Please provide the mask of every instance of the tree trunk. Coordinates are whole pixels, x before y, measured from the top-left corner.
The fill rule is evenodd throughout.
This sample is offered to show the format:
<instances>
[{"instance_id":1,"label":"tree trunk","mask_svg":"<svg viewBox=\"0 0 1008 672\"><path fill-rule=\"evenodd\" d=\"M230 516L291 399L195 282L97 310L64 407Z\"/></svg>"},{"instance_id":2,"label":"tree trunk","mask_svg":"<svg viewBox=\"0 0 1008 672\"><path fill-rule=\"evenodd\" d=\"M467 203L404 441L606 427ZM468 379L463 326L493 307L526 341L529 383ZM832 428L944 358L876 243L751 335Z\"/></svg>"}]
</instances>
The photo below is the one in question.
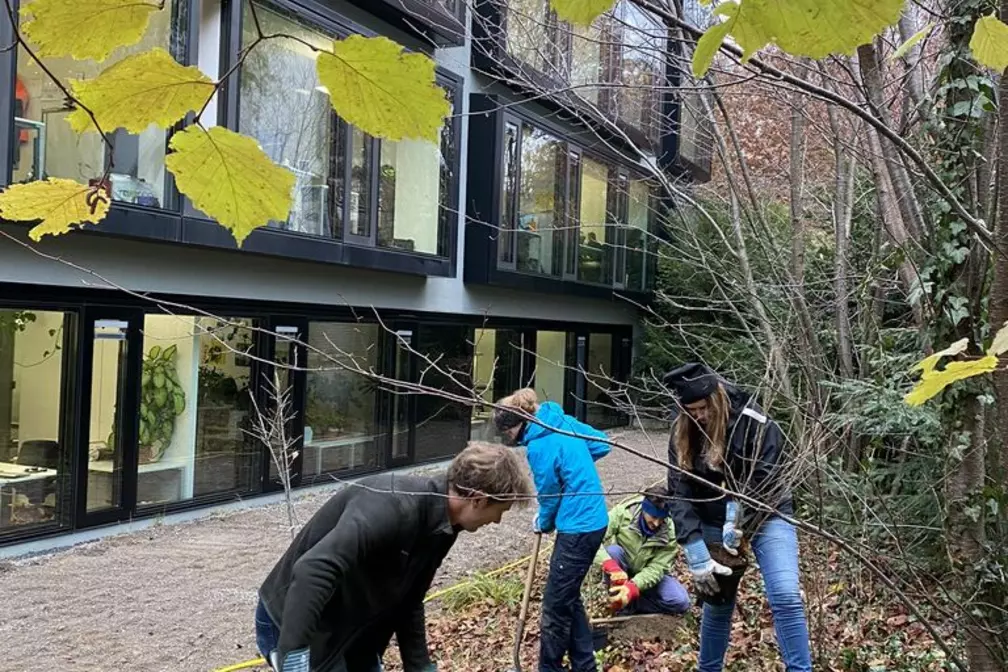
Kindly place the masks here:
<instances>
[{"instance_id":1,"label":"tree trunk","mask_svg":"<svg viewBox=\"0 0 1008 672\"><path fill-rule=\"evenodd\" d=\"M999 85L998 146L996 188L999 205L994 228L994 238L997 248L991 252L993 263L993 277L989 300L991 331L995 334L1008 319L1008 74L1002 74ZM991 448L992 474L1004 488L1008 477L1008 375L1003 360L993 377L997 401L996 408L996 439ZM1001 0L1001 17L1008 18L1008 0Z\"/></svg>"},{"instance_id":2,"label":"tree trunk","mask_svg":"<svg viewBox=\"0 0 1008 672\"><path fill-rule=\"evenodd\" d=\"M803 197L804 185L805 135L805 119L802 107L801 95L796 93L792 102L791 116L790 157L790 211L792 228L791 251L791 272L796 291L804 293L805 261L805 213Z\"/></svg>"},{"instance_id":3,"label":"tree trunk","mask_svg":"<svg viewBox=\"0 0 1008 672\"><path fill-rule=\"evenodd\" d=\"M904 57L907 75L906 90L917 111L921 111L924 107L925 93L923 78L919 64L921 56L921 47L919 43L912 46ZM912 3L907 3L898 25L901 41L905 42L918 32L919 27L913 14L916 6Z\"/></svg>"},{"instance_id":4,"label":"tree trunk","mask_svg":"<svg viewBox=\"0 0 1008 672\"><path fill-rule=\"evenodd\" d=\"M897 203L882 154L880 139L875 130L869 130L867 134L871 163L883 226L894 243L901 247L909 247L911 243L908 233L903 223L903 218ZM910 261L906 260L899 266L899 275L908 292L918 283L917 272ZM922 302L920 298L911 302L914 321L919 328L924 324Z\"/></svg>"},{"instance_id":5,"label":"tree trunk","mask_svg":"<svg viewBox=\"0 0 1008 672\"><path fill-rule=\"evenodd\" d=\"M914 240L919 240L924 236L925 226L919 204L914 193L908 171L899 154L888 138L880 137L881 154L891 181L897 204L903 217L907 232ZM891 117L886 103L882 76L874 44L870 43L857 48L858 62L869 104L878 120L892 129Z\"/></svg>"}]
</instances>

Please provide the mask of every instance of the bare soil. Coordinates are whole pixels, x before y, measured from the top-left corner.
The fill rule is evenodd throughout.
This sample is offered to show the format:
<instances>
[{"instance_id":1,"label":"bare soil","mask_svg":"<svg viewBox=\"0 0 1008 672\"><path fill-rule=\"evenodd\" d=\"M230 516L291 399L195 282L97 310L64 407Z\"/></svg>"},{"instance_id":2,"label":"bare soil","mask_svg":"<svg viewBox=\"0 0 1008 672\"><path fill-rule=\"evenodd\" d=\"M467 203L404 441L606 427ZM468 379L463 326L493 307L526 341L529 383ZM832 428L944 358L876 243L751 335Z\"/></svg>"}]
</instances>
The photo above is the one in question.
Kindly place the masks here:
<instances>
[{"instance_id":1,"label":"bare soil","mask_svg":"<svg viewBox=\"0 0 1008 672\"><path fill-rule=\"evenodd\" d=\"M206 672L257 657L252 619L258 586L289 543L284 507L272 504L205 518L191 523L158 526L136 533L117 536L40 557L0 562L0 579L5 600L0 623L0 642L4 642L0 670L26 672L60 670L64 672L103 670L190 671ZM495 568L530 553L533 507L507 514L501 524L461 536L435 579L435 588L450 585L475 572ZM664 478L664 468L616 449L597 464L613 501ZM611 433L624 444L664 458L666 438L661 432ZM299 497L296 505L301 521L307 520L330 494L307 493Z\"/></svg>"}]
</instances>

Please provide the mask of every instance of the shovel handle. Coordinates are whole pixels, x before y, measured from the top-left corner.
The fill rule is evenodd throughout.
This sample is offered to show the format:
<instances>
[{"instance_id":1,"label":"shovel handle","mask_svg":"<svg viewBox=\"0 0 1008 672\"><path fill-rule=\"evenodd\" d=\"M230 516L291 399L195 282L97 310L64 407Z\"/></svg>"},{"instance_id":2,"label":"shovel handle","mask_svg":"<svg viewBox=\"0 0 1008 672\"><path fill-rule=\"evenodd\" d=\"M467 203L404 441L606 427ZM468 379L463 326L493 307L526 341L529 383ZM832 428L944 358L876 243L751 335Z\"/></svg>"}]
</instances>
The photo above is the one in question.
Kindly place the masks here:
<instances>
[{"instance_id":1,"label":"shovel handle","mask_svg":"<svg viewBox=\"0 0 1008 672\"><path fill-rule=\"evenodd\" d=\"M536 533L533 544L533 548L526 576L522 601L515 636L513 651L513 663L515 672L521 672L520 653L520 648L523 637L525 624L532 590L542 538L542 533Z\"/></svg>"}]
</instances>

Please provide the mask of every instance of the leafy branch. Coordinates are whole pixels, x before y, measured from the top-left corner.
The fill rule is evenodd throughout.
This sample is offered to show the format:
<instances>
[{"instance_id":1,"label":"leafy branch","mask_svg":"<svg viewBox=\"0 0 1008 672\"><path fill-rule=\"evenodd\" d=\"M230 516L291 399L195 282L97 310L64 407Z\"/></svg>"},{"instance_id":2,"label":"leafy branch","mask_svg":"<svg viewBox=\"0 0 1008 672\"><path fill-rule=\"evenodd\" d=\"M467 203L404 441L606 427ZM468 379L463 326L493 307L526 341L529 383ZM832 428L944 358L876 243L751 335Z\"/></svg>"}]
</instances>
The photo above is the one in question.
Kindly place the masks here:
<instances>
[{"instance_id":1,"label":"leafy branch","mask_svg":"<svg viewBox=\"0 0 1008 672\"><path fill-rule=\"evenodd\" d=\"M385 37L367 38L357 35L333 41L328 50L286 33L264 34L254 3L249 4L258 35L216 81L194 66L181 66L164 48L157 47L121 58L92 79L62 82L44 62L45 57L69 57L102 61L119 48L134 45L144 37L153 11L164 11L164 0L155 4L124 0L97 0L85 4L70 0L33 0L21 9L23 23L19 26L11 1L4 0L16 42L64 94L72 111L66 120L76 133L98 132L109 151L114 142L105 129L120 128L135 134L153 125L170 132L194 112L194 121L171 135L165 166L174 176L177 188L198 208L230 231L239 246L254 229L289 216L295 179L291 171L274 163L254 138L220 127L204 128L201 117L214 97L254 50L268 40L289 39L318 52L317 76L327 92L333 109L342 119L374 137L396 141L409 137L439 143L441 129L452 108L444 91L437 85L433 60L426 54L405 52L402 46ZM34 240L68 232L72 226L100 222L109 210L111 195L105 187L113 166L110 158L101 178L87 185L60 177L13 185L0 194L0 217L10 221L39 222L29 233Z\"/></svg>"}]
</instances>

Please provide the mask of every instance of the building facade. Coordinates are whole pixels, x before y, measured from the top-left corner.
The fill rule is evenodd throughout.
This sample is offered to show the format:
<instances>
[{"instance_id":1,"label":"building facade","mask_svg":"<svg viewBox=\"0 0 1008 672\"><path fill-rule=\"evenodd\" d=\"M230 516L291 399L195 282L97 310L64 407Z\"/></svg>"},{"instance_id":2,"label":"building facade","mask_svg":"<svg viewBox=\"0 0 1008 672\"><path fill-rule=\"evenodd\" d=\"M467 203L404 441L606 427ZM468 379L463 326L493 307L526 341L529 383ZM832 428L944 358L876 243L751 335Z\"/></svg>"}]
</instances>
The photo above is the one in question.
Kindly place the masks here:
<instances>
[{"instance_id":1,"label":"building facade","mask_svg":"<svg viewBox=\"0 0 1008 672\"><path fill-rule=\"evenodd\" d=\"M675 32L663 17L624 0L588 31L573 30L550 14L544 0L469 3L456 0L167 0L138 46L117 51L109 62L157 45L216 79L231 74L200 119L254 136L270 157L296 174L290 218L254 232L238 250L230 235L178 193L164 167L167 133L153 128L137 135L116 130L113 157L96 137L73 133L62 94L22 49L0 52L0 114L0 186L47 177L94 179L111 160L112 212L100 225L32 244L23 226L0 224L0 546L271 493L282 487L274 461L256 434L260 419L291 442L295 487L450 457L468 441L488 434L486 402L525 384L599 428L627 423L608 396L630 375L635 324L652 294L662 199L641 161L651 160L676 177L703 177L710 172L689 141L687 106L675 96ZM317 80L312 48L354 33L386 36L437 61L439 82L454 104L439 144L370 138L336 116ZM45 67L63 80L96 75L102 65L52 58ZM260 34L297 37L261 40L239 68L232 67ZM619 123L617 133L600 132L599 112ZM0 43L10 44L13 29L0 18Z\"/></svg>"}]
</instances>

